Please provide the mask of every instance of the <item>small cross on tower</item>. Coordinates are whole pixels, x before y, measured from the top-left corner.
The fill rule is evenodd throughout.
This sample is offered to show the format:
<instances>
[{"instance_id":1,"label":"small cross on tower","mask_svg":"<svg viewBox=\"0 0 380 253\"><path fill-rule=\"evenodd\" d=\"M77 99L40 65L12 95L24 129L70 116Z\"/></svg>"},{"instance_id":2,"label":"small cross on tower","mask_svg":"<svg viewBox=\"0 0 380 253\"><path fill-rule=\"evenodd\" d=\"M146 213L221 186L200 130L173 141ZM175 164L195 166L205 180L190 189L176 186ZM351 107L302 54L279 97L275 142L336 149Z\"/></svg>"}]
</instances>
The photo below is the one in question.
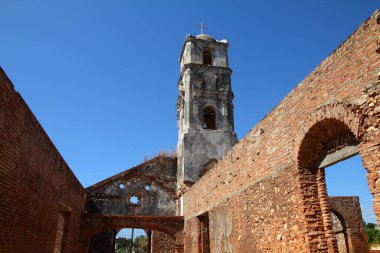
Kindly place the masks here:
<instances>
[{"instance_id":1,"label":"small cross on tower","mask_svg":"<svg viewBox=\"0 0 380 253\"><path fill-rule=\"evenodd\" d=\"M201 29L201 34L204 34L204 29L209 29L207 27L203 26L203 23L202 20L199 28Z\"/></svg>"}]
</instances>

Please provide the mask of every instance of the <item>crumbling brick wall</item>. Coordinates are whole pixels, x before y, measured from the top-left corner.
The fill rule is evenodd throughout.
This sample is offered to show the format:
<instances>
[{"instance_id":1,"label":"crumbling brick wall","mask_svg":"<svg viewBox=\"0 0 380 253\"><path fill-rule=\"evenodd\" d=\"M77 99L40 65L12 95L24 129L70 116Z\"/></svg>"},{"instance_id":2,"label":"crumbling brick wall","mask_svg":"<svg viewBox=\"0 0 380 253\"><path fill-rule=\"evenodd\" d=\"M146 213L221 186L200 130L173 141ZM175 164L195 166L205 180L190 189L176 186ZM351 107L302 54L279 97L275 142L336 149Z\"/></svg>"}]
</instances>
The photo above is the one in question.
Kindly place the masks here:
<instances>
[{"instance_id":1,"label":"crumbling brick wall","mask_svg":"<svg viewBox=\"0 0 380 253\"><path fill-rule=\"evenodd\" d=\"M210 244L211 252L284 252L325 252L337 249L333 236L328 200L325 188L324 171L316 165L320 155L342 150L347 144L332 147L326 143L334 142L343 135L349 135L359 141L358 149L368 172L368 184L375 197L374 206L376 214L380 216L379 174L380 164L379 103L380 39L379 11L377 11L367 20L290 93L287 97L243 138L230 152L201 178L184 194L185 238L185 252L197 252L196 244L198 215L208 212L210 221Z\"/></svg>"},{"instance_id":2,"label":"crumbling brick wall","mask_svg":"<svg viewBox=\"0 0 380 253\"><path fill-rule=\"evenodd\" d=\"M11 82L0 68L0 228L0 252L4 253L25 252L61 252L62 244L66 252L76 252L81 211L84 211L85 197L85 192L82 186L63 159L41 126L22 98L15 90Z\"/></svg>"},{"instance_id":3,"label":"crumbling brick wall","mask_svg":"<svg viewBox=\"0 0 380 253\"><path fill-rule=\"evenodd\" d=\"M367 240L364 229L363 220L359 201L359 197L350 196L329 197L330 208L335 215L340 217L344 222L343 226L346 226L347 236L347 240L346 238L348 248L347 252L354 253L358 253L369 252L369 248Z\"/></svg>"},{"instance_id":4,"label":"crumbling brick wall","mask_svg":"<svg viewBox=\"0 0 380 253\"><path fill-rule=\"evenodd\" d=\"M161 155L102 181L90 187L86 188L87 196L86 213L91 214L114 215L139 216L135 221L144 216L154 216L161 217L170 216L174 216L176 211L176 198L175 194L176 186L176 170L177 158ZM116 235L107 231L103 231L92 236L89 247L89 252L93 253L98 252L109 252L109 246L106 250L106 245L112 245ZM165 250L174 249L174 239L169 240L170 236L166 236L166 234L155 231L152 234L156 247L153 252L171 252ZM136 203L130 203L133 196L135 199Z\"/></svg>"},{"instance_id":5,"label":"crumbling brick wall","mask_svg":"<svg viewBox=\"0 0 380 253\"><path fill-rule=\"evenodd\" d=\"M90 239L88 249L88 253L114 253L115 249L115 239L116 234L117 234L115 229L113 229L108 231L104 231L95 235Z\"/></svg>"},{"instance_id":6,"label":"crumbling brick wall","mask_svg":"<svg viewBox=\"0 0 380 253\"><path fill-rule=\"evenodd\" d=\"M156 231L151 231L151 253L174 253L175 251L175 243L173 239L168 235L162 232Z\"/></svg>"},{"instance_id":7,"label":"crumbling brick wall","mask_svg":"<svg viewBox=\"0 0 380 253\"><path fill-rule=\"evenodd\" d=\"M86 207L87 213L110 214L117 214L141 216L145 215L150 216L171 216L175 215L176 207L176 167L177 159L172 157L164 156L159 156L154 158L102 181L85 189L88 197ZM134 198L134 202L131 202L131 198Z\"/></svg>"}]
</instances>

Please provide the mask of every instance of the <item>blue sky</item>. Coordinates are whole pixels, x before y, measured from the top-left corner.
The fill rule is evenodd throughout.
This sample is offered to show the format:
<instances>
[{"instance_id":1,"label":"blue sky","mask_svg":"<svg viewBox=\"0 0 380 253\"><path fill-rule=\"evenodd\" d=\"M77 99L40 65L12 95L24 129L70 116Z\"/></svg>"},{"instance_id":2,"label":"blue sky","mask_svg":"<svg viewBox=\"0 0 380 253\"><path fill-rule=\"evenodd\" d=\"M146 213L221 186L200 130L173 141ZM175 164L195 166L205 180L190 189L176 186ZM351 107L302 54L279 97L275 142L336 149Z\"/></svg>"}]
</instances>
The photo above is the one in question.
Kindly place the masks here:
<instances>
[{"instance_id":1,"label":"blue sky","mask_svg":"<svg viewBox=\"0 0 380 253\"><path fill-rule=\"evenodd\" d=\"M326 1L152 1L128 1L124 0L102 1L35 1L1 0L0 17L1 34L0 45L0 63L67 162L82 183L86 187L143 161L144 156L151 156L162 150L174 150L177 142L176 110L177 84L179 73L178 61L185 34L198 34L200 20L208 27L207 33L218 39L227 39L230 43L230 66L233 70L232 83L235 96L235 130L240 139L269 112L306 76L369 16L379 7L378 1ZM345 183L336 179L336 186L344 187ZM358 167L354 164L347 167Z\"/></svg>"}]
</instances>

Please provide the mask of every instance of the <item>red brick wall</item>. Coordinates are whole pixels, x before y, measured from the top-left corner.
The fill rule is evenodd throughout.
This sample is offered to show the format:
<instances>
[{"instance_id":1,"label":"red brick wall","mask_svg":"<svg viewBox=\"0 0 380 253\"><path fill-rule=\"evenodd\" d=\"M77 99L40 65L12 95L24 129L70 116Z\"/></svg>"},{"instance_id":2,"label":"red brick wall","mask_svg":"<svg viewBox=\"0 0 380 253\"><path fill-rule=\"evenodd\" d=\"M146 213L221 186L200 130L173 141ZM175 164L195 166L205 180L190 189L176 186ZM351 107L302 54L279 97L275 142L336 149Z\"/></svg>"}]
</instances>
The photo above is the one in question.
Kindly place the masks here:
<instances>
[{"instance_id":1,"label":"red brick wall","mask_svg":"<svg viewBox=\"0 0 380 253\"><path fill-rule=\"evenodd\" d=\"M366 21L310 74L272 111L256 126L218 163L191 187L184 195L185 234L185 252L195 252L193 241L196 237L195 222L196 216L208 211L210 215L211 252L281 252L284 248L288 252L326 251L328 247L333 247L334 242L326 240L329 236L327 229L331 228L331 219L325 218L328 214L328 201L323 191L323 175L318 175L307 168L320 151L325 141L344 130L352 133L360 142L359 149L367 169L370 189L375 195L375 209L380 215L380 196L376 195L380 190L380 183L378 171L380 167L380 153L379 114L380 110L379 83L377 74L380 70L380 43L379 39L380 27L376 20L377 11Z\"/></svg>"},{"instance_id":2,"label":"red brick wall","mask_svg":"<svg viewBox=\"0 0 380 253\"><path fill-rule=\"evenodd\" d=\"M347 230L347 237L349 252L352 253L357 253L368 252L369 250L368 244L364 228L362 215L359 201L359 197L346 196L342 197L329 197L330 208L335 214L340 216L344 220Z\"/></svg>"},{"instance_id":3,"label":"red brick wall","mask_svg":"<svg viewBox=\"0 0 380 253\"><path fill-rule=\"evenodd\" d=\"M154 231L151 231L151 253L174 253L175 251L175 243L173 239L168 235L162 232L156 231L152 230Z\"/></svg>"},{"instance_id":4,"label":"red brick wall","mask_svg":"<svg viewBox=\"0 0 380 253\"><path fill-rule=\"evenodd\" d=\"M62 239L58 238L57 243L62 240L64 252L74 252L79 231L80 214L84 210L85 194L84 189L63 159L39 123L22 98L14 89L13 85L0 68L0 252L4 253L25 252L34 252L38 253L49 252L60 252L59 246L54 250L56 242L57 228L60 212L65 218Z\"/></svg>"}]
</instances>

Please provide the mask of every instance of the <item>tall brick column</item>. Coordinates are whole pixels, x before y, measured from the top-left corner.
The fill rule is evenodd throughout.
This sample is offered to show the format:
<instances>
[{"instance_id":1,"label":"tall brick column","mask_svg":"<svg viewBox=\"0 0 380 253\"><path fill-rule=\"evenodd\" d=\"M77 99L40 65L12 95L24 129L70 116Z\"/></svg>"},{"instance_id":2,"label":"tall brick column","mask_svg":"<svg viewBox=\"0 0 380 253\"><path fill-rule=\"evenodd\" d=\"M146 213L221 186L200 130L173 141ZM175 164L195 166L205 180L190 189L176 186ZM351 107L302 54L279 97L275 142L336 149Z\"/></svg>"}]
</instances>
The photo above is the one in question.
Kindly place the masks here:
<instances>
[{"instance_id":1,"label":"tall brick column","mask_svg":"<svg viewBox=\"0 0 380 253\"><path fill-rule=\"evenodd\" d=\"M337 242L334 233L332 229L332 218L331 220L329 201L326 184L325 179L325 170L324 168L317 170L317 175L318 193L322 214L322 218L324 226L325 235L327 242L329 250L329 252L333 253L337 253L339 252Z\"/></svg>"}]
</instances>

